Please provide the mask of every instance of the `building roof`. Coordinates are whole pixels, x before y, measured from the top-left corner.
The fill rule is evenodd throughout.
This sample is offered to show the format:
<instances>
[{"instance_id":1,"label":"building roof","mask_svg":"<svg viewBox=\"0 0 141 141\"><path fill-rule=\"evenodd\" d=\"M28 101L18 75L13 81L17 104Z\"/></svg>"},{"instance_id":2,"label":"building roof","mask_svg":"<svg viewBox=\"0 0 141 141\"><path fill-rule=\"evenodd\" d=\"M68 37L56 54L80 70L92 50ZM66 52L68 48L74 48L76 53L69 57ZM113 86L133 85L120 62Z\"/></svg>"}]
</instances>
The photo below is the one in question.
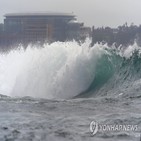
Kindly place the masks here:
<instances>
[{"instance_id":1,"label":"building roof","mask_svg":"<svg viewBox=\"0 0 141 141\"><path fill-rule=\"evenodd\" d=\"M74 17L76 16L72 13L10 13L3 15L6 17L23 17L27 16L25 17L36 16L51 16L56 17L57 16L58 17L62 16L60 17Z\"/></svg>"}]
</instances>

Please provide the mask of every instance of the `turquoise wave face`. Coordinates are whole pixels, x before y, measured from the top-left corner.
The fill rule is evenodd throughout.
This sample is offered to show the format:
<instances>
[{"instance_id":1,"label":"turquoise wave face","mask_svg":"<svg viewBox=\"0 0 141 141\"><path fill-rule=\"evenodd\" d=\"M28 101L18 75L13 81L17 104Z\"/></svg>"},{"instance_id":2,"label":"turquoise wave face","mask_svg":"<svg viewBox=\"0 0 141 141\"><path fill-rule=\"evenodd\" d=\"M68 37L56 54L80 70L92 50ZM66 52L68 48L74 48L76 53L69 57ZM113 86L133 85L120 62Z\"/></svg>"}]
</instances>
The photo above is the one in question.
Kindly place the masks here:
<instances>
[{"instance_id":1,"label":"turquoise wave face","mask_svg":"<svg viewBox=\"0 0 141 141\"><path fill-rule=\"evenodd\" d=\"M110 95L117 96L122 94L123 95L129 97L140 95L139 91L141 90L140 86L141 84L141 62L140 49L137 49L133 50L129 58L122 51L122 55L120 54L119 56L118 50L112 49L105 50L108 51L104 54L102 56L98 61L95 70L95 77L92 82L88 89L83 92L79 95L76 97L86 97L105 96Z\"/></svg>"}]
</instances>

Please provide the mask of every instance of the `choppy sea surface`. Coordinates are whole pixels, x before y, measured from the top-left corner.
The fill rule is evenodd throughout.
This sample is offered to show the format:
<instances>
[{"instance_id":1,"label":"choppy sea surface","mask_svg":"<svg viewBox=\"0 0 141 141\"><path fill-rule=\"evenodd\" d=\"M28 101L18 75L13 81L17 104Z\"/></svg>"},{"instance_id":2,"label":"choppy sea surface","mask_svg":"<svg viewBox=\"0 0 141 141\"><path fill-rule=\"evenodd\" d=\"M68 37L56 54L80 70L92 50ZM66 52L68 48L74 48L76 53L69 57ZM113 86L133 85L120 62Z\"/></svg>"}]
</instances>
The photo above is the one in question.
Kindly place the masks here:
<instances>
[{"instance_id":1,"label":"choppy sea surface","mask_svg":"<svg viewBox=\"0 0 141 141\"><path fill-rule=\"evenodd\" d=\"M89 46L90 42L88 39L87 41L81 44L81 45L74 41L72 42L57 42L50 44L46 44L41 47L28 45L30 46L25 50L21 47L15 50L11 50L9 53L0 53L0 136L0 141L51 141L106 141L140 141L141 125L141 61L141 48L135 44L126 48L115 48L114 46L109 48L107 45L97 44L90 48ZM91 126L92 121L94 121L99 125L103 125L103 130L100 130L100 126L95 125ZM126 126L127 128L119 128L118 127ZM106 128L108 124L112 128ZM136 130L135 130L130 126L136 127ZM94 130L96 132L93 136Z\"/></svg>"}]
</instances>

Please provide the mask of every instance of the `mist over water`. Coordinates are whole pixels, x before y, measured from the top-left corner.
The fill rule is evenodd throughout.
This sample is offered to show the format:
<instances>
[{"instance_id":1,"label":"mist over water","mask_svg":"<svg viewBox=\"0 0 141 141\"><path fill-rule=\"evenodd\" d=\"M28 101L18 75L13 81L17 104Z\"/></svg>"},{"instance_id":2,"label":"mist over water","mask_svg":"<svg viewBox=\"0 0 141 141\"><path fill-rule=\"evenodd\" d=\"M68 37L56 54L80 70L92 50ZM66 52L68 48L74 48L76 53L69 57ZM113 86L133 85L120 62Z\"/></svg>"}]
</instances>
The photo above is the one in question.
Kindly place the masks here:
<instances>
[{"instance_id":1,"label":"mist over water","mask_svg":"<svg viewBox=\"0 0 141 141\"><path fill-rule=\"evenodd\" d=\"M63 43L61 42L57 42L50 44L45 44L42 48L32 47L29 46L26 50L22 49L13 50L7 54L2 54L1 52L0 59L0 93L3 94L13 96L21 96L19 97L28 96L46 98L71 98L77 95L87 89L92 82L95 76L95 68L97 61L105 51L96 44L94 48L89 48L90 41L88 40L80 46L76 41Z\"/></svg>"}]
</instances>

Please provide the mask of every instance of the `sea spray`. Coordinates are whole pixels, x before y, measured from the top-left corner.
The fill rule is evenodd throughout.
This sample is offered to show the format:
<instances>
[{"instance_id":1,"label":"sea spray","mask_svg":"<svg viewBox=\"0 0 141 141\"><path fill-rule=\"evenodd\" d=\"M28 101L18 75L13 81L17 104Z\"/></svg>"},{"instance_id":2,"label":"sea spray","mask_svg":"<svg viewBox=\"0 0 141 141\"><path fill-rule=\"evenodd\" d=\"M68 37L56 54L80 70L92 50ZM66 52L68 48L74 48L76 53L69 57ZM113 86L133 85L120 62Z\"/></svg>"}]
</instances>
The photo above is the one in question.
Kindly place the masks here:
<instances>
[{"instance_id":1,"label":"sea spray","mask_svg":"<svg viewBox=\"0 0 141 141\"><path fill-rule=\"evenodd\" d=\"M131 95L140 91L141 77L140 72L141 68L141 64L140 49L136 44L127 48L111 48L106 45L99 44L95 44L93 47L89 47L90 41L88 40L82 44L78 44L76 41L70 42L55 42L51 44L46 44L41 47L35 46L30 46L25 50L21 48L16 50L13 50L6 54L1 53L0 58L0 93L5 95L22 97L27 96L43 98L67 99L81 96L82 97L89 97L105 95L118 95L122 92L122 96Z\"/></svg>"},{"instance_id":2,"label":"sea spray","mask_svg":"<svg viewBox=\"0 0 141 141\"><path fill-rule=\"evenodd\" d=\"M104 50L97 45L93 48L89 48L90 41L86 41L86 42L80 45L74 41L72 42L55 42L51 44L45 44L42 48L32 47L29 46L26 50L21 49L13 50L9 53L4 55L0 55L0 93L7 95L14 96L21 96L19 97L27 96L47 98L71 98L77 95L89 87L93 80L95 76L95 68L97 61L101 56Z\"/></svg>"}]
</instances>

